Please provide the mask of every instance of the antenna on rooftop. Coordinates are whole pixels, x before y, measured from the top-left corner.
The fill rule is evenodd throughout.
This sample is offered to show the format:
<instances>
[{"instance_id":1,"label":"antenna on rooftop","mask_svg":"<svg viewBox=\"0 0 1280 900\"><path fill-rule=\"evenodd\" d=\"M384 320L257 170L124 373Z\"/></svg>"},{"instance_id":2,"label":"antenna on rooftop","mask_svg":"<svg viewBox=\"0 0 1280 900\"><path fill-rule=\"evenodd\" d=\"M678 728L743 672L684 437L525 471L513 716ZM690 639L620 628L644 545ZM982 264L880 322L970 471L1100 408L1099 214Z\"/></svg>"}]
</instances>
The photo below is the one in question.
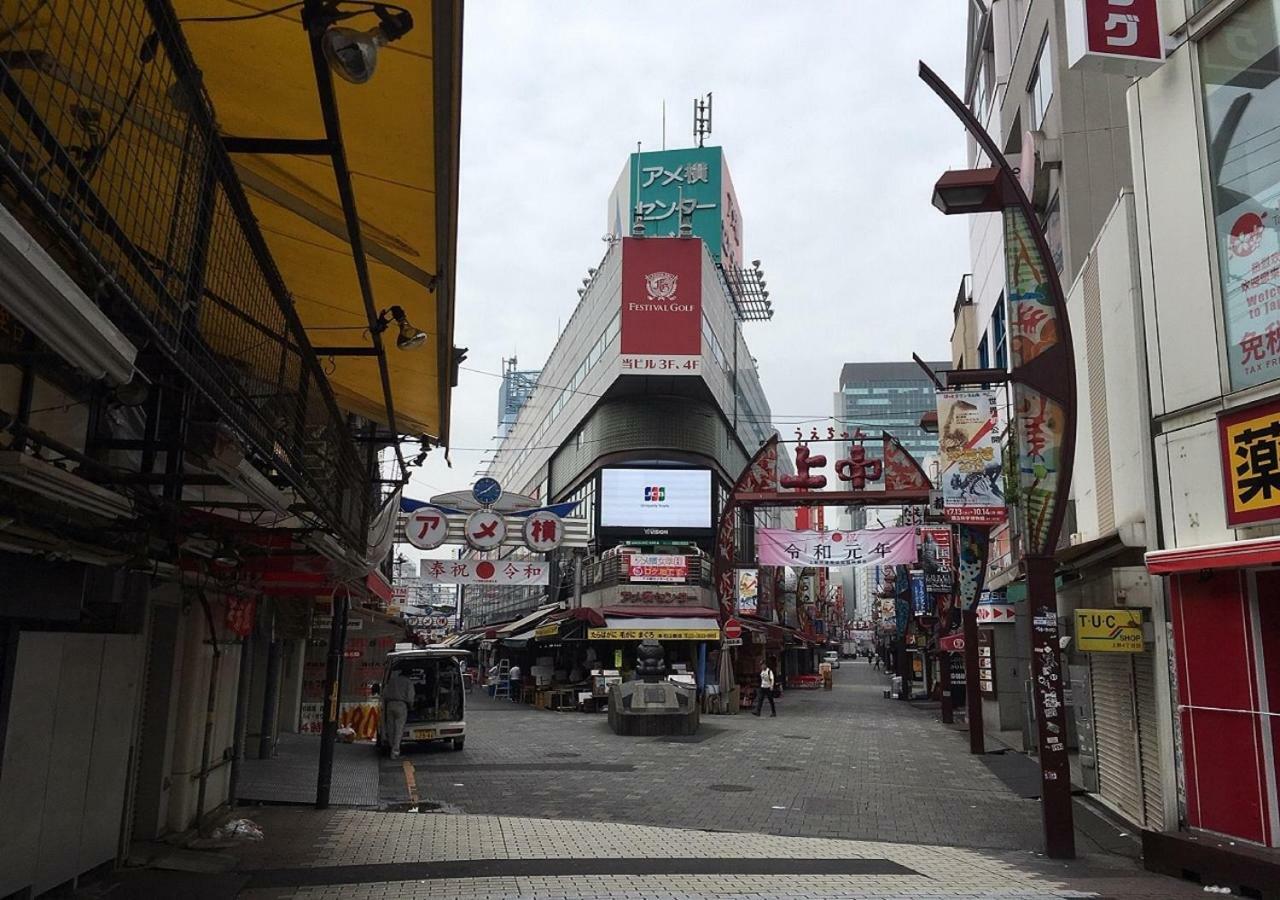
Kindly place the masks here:
<instances>
[{"instance_id":1,"label":"antenna on rooftop","mask_svg":"<svg viewBox=\"0 0 1280 900\"><path fill-rule=\"evenodd\" d=\"M694 137L698 147L703 147L705 139L712 133L712 93L708 92L704 98L694 98Z\"/></svg>"}]
</instances>

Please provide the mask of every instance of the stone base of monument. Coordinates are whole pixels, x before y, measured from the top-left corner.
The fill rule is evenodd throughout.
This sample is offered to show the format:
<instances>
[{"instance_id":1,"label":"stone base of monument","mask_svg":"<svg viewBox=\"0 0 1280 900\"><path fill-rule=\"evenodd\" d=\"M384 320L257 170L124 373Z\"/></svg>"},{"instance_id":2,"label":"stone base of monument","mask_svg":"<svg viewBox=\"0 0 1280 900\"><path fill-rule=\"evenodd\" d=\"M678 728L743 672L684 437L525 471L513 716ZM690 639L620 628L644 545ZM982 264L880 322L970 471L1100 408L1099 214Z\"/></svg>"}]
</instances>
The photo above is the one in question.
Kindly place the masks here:
<instances>
[{"instance_id":1,"label":"stone base of monument","mask_svg":"<svg viewBox=\"0 0 1280 900\"><path fill-rule=\"evenodd\" d=\"M693 735L701 723L695 690L668 682L649 682L637 680L610 686L608 714L608 721L612 730L618 735Z\"/></svg>"}]
</instances>

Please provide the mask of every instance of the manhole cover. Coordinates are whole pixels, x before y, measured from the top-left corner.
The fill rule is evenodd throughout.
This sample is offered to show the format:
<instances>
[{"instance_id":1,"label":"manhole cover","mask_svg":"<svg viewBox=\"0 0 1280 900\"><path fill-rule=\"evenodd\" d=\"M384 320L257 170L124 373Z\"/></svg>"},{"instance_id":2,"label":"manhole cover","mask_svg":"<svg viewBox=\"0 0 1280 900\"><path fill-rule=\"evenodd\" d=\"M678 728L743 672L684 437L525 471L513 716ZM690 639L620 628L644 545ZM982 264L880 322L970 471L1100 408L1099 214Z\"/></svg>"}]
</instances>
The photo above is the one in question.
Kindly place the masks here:
<instances>
[{"instance_id":1,"label":"manhole cover","mask_svg":"<svg viewBox=\"0 0 1280 900\"><path fill-rule=\"evenodd\" d=\"M782 737L787 739L804 740L808 740L812 737L808 735L783 734Z\"/></svg>"},{"instance_id":2,"label":"manhole cover","mask_svg":"<svg viewBox=\"0 0 1280 900\"><path fill-rule=\"evenodd\" d=\"M581 754L573 752L551 752L544 754L546 757L553 758L577 758L581 756Z\"/></svg>"},{"instance_id":3,"label":"manhole cover","mask_svg":"<svg viewBox=\"0 0 1280 900\"><path fill-rule=\"evenodd\" d=\"M721 792L750 792L755 789L747 785L725 784L714 784L709 786L710 790Z\"/></svg>"},{"instance_id":4,"label":"manhole cover","mask_svg":"<svg viewBox=\"0 0 1280 900\"><path fill-rule=\"evenodd\" d=\"M803 771L798 767L789 766L783 765L774 765L770 766L764 766L763 768L770 771L787 772L798 772Z\"/></svg>"}]
</instances>

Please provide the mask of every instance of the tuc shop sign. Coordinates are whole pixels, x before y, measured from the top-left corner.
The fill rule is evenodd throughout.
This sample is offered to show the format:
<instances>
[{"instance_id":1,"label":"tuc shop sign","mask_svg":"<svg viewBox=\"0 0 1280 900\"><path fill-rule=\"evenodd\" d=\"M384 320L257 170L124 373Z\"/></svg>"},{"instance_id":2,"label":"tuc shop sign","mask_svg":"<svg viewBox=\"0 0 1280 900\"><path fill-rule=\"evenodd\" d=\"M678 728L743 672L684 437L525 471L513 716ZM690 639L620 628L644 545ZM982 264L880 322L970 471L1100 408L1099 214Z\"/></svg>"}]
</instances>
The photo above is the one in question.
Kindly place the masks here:
<instances>
[{"instance_id":1,"label":"tuc shop sign","mask_svg":"<svg viewBox=\"0 0 1280 900\"><path fill-rule=\"evenodd\" d=\"M1280 401L1273 401L1219 414L1218 425L1227 524L1233 527L1280 519Z\"/></svg>"},{"instance_id":2,"label":"tuc shop sign","mask_svg":"<svg viewBox=\"0 0 1280 900\"><path fill-rule=\"evenodd\" d=\"M701 296L702 240L682 238L623 238L620 332L621 369L624 374L699 375L702 356Z\"/></svg>"}]
</instances>

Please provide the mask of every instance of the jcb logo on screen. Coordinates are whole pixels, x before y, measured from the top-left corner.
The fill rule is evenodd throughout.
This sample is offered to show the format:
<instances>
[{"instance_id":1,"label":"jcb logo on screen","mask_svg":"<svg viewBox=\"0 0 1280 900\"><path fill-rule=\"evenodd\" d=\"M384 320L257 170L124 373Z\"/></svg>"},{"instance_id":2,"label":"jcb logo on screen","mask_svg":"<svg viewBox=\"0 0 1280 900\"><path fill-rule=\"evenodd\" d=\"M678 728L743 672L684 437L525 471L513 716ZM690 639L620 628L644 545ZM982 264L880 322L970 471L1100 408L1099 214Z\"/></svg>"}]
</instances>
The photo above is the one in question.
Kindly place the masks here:
<instances>
[{"instance_id":1,"label":"jcb logo on screen","mask_svg":"<svg viewBox=\"0 0 1280 900\"><path fill-rule=\"evenodd\" d=\"M665 501L665 487L659 486L644 487L644 498L645 502L661 502Z\"/></svg>"}]
</instances>

